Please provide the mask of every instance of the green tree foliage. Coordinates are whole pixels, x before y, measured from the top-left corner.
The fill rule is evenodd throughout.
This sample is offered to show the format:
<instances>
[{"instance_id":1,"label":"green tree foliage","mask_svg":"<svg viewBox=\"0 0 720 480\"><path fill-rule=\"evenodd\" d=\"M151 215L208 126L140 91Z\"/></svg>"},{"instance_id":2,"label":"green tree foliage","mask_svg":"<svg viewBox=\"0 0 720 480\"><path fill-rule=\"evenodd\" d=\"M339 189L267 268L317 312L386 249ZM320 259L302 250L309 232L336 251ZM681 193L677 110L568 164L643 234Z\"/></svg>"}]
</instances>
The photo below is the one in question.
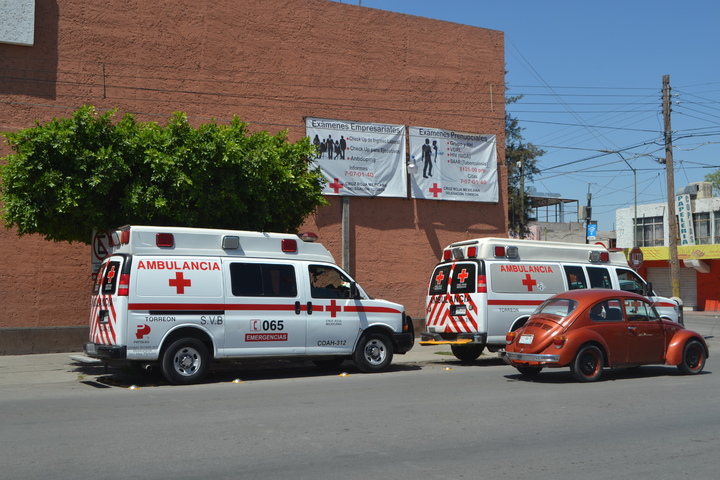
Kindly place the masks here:
<instances>
[{"instance_id":1,"label":"green tree foliage","mask_svg":"<svg viewBox=\"0 0 720 480\"><path fill-rule=\"evenodd\" d=\"M508 227L509 235L519 238L525 238L529 232L528 224L532 210L530 197L525 190L527 185L534 179L534 175L540 173L537 163L538 158L546 152L532 144L525 142L521 133L523 129L519 124L517 119L506 113L505 121L506 135L506 146L505 155L508 174ZM514 103L522 97L508 97L507 103Z\"/></svg>"},{"instance_id":2,"label":"green tree foliage","mask_svg":"<svg viewBox=\"0 0 720 480\"><path fill-rule=\"evenodd\" d=\"M7 228L16 227L19 235L39 233L49 240L90 243L92 229L106 230L129 224L241 229L263 231L296 232L307 216L326 203L322 195L323 177L317 170L310 170L308 160L315 150L307 137L293 144L287 141L287 131L274 135L263 132L249 134L247 124L234 117L228 126L212 122L193 129L183 113L175 113L165 127L152 123L138 123L130 113L113 123L114 111L99 114L93 107L86 106L77 110L72 116L4 135L14 153L3 159L6 164L1 167L0 199L3 203L1 217Z\"/></svg>"},{"instance_id":3,"label":"green tree foliage","mask_svg":"<svg viewBox=\"0 0 720 480\"><path fill-rule=\"evenodd\" d=\"M713 189L716 195L720 195L720 170L715 171L715 172L705 175L704 180L712 183Z\"/></svg>"}]
</instances>

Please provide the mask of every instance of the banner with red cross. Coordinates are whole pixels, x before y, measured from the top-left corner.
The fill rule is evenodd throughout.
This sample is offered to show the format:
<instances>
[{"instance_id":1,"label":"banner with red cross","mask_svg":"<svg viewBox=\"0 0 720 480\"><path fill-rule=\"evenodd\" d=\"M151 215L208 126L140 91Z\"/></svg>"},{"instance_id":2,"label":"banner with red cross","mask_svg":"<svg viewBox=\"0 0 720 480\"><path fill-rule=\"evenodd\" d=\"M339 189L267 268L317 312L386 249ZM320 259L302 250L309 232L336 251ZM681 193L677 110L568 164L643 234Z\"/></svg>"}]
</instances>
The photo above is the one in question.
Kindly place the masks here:
<instances>
[{"instance_id":1,"label":"banner with red cross","mask_svg":"<svg viewBox=\"0 0 720 480\"><path fill-rule=\"evenodd\" d=\"M407 197L406 164L406 133L404 125L395 125L312 118L306 119L306 134L315 146L316 154L311 160L312 168L319 168L327 180L323 195L387 197Z\"/></svg>"},{"instance_id":2,"label":"banner with red cross","mask_svg":"<svg viewBox=\"0 0 720 480\"><path fill-rule=\"evenodd\" d=\"M478 202L498 202L498 185L496 139L495 135L472 134L434 128L416 127L408 127L411 162L411 189L413 198Z\"/></svg>"}]
</instances>

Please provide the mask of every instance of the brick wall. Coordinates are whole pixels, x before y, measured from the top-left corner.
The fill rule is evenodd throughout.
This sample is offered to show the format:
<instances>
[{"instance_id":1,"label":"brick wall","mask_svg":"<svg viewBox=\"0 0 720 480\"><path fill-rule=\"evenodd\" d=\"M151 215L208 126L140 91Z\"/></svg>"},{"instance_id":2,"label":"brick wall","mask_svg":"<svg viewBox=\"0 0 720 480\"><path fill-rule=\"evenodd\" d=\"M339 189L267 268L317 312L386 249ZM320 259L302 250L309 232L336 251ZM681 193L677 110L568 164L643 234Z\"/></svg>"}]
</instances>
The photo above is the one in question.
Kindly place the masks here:
<instances>
[{"instance_id":1,"label":"brick wall","mask_svg":"<svg viewBox=\"0 0 720 480\"><path fill-rule=\"evenodd\" d=\"M502 32L322 0L204 1L66 0L37 3L34 47L0 44L0 131L16 131L59 116L68 116L82 104L134 113L139 121L164 122L173 111L185 111L195 125L215 118L224 121L236 114L255 130L288 130L291 141L304 136L304 116L430 127L497 135L501 199L498 204L352 197L351 202L351 272L372 295L403 303L414 318L423 317L426 281L444 246L453 241L480 236L505 236L506 230L507 179L504 163L504 41ZM87 324L89 300L89 246L50 243L35 237L17 238L13 230L0 232L0 328L79 326ZM308 219L306 228L316 232L340 262L341 198L329 196L330 204ZM3 144L0 155L11 153Z\"/></svg>"}]
</instances>

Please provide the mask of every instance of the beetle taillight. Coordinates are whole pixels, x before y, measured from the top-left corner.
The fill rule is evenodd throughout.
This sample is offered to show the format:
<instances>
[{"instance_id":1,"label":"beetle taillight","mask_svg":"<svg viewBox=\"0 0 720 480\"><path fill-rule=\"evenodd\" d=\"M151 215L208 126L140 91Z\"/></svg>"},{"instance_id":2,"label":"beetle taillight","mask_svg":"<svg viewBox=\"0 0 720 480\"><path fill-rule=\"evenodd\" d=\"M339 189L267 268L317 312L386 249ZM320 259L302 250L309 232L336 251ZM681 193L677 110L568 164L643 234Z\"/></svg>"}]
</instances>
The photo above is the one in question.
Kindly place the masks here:
<instances>
[{"instance_id":1,"label":"beetle taillight","mask_svg":"<svg viewBox=\"0 0 720 480\"><path fill-rule=\"evenodd\" d=\"M128 274L121 274L119 279L118 288L118 296L129 296L129 291L130 275Z\"/></svg>"},{"instance_id":2,"label":"beetle taillight","mask_svg":"<svg viewBox=\"0 0 720 480\"><path fill-rule=\"evenodd\" d=\"M508 332L506 335L506 344L512 344L517 336L517 332L513 332Z\"/></svg>"},{"instance_id":3,"label":"beetle taillight","mask_svg":"<svg viewBox=\"0 0 720 480\"><path fill-rule=\"evenodd\" d=\"M553 338L553 346L558 349L562 348L564 345L567 339L565 335L558 335Z\"/></svg>"}]
</instances>

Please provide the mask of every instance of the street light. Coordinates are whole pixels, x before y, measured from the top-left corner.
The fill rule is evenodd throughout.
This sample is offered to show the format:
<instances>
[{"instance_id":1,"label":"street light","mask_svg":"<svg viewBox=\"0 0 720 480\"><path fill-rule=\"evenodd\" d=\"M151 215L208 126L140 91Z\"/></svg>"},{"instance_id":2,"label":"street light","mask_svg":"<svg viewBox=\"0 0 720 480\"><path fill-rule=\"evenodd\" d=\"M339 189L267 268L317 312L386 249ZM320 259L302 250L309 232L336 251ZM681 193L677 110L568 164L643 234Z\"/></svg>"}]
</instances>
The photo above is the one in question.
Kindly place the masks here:
<instances>
[{"instance_id":1,"label":"street light","mask_svg":"<svg viewBox=\"0 0 720 480\"><path fill-rule=\"evenodd\" d=\"M613 153L618 155L627 165L631 169L633 173L634 181L634 207L633 230L633 247L637 247L637 218L638 220L637 211L637 182L636 169L631 166L628 161L624 158L620 152L616 151L604 150L600 150L600 152L605 153L611 154Z\"/></svg>"}]
</instances>

